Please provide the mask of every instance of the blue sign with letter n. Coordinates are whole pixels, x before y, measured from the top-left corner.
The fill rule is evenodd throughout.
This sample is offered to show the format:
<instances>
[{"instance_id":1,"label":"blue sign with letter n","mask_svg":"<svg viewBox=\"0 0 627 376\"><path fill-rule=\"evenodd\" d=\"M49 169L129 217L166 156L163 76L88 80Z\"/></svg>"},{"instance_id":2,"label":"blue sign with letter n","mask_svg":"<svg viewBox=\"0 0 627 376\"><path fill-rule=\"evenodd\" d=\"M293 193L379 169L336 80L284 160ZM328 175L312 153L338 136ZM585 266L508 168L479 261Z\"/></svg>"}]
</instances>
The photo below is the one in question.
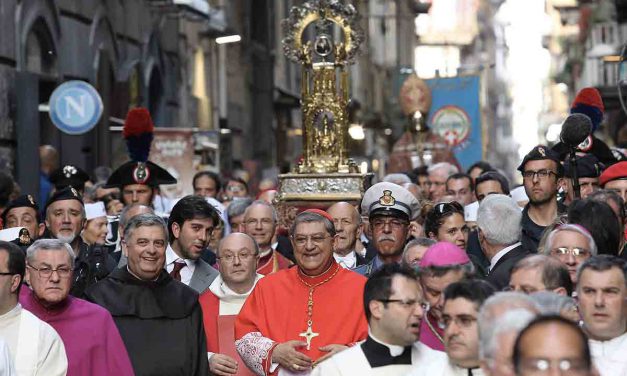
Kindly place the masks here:
<instances>
[{"instance_id":1,"label":"blue sign with letter n","mask_svg":"<svg viewBox=\"0 0 627 376\"><path fill-rule=\"evenodd\" d=\"M83 81L75 80L66 82L56 88L50 97L49 106L49 116L56 127L63 132L72 135L76 135L83 134L91 130L99 121L103 111L103 104L100 96L93 86Z\"/></svg>"}]
</instances>

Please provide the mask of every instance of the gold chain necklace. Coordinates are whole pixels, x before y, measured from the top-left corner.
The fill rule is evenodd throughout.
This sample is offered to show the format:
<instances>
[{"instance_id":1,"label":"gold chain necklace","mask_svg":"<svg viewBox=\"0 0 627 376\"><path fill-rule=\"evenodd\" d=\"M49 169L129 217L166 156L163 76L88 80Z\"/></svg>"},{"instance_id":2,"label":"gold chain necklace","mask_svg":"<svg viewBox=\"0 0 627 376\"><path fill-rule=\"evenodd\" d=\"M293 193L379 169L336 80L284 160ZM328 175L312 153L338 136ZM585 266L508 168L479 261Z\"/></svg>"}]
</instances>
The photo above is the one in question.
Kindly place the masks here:
<instances>
[{"instance_id":1,"label":"gold chain necklace","mask_svg":"<svg viewBox=\"0 0 627 376\"><path fill-rule=\"evenodd\" d=\"M432 325L428 317L428 311L427 314L424 318L427 324L427 325L432 332L441 343L444 344L444 341L442 337Z\"/></svg>"},{"instance_id":2,"label":"gold chain necklace","mask_svg":"<svg viewBox=\"0 0 627 376\"><path fill-rule=\"evenodd\" d=\"M319 286L327 282L333 278L338 272L340 268L337 264L333 263L323 274L325 273L335 265L336 269L331 275L324 280L320 282L313 284L309 284L302 278L300 274L300 270L297 271L297 275L299 279L305 286L309 287L309 292L307 308L307 330L299 334L300 337L304 337L307 343L307 350L310 350L311 346L311 342L313 338L319 336L319 333L315 333L312 329L313 323L312 319L314 302L313 297L314 289Z\"/></svg>"}]
</instances>

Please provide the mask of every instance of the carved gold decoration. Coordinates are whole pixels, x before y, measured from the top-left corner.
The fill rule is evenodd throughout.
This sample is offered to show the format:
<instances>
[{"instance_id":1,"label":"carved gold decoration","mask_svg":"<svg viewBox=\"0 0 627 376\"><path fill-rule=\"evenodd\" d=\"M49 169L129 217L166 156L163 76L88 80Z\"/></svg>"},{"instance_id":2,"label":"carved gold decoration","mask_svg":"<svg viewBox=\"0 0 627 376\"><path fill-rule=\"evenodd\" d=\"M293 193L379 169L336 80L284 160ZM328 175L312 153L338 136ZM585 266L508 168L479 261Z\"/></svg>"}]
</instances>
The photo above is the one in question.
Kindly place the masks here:
<instances>
[{"instance_id":1,"label":"carved gold decoration","mask_svg":"<svg viewBox=\"0 0 627 376\"><path fill-rule=\"evenodd\" d=\"M358 173L350 174L286 174L281 176L279 191L276 198L281 201L298 200L325 201L356 200L360 200L365 191L364 180L364 175Z\"/></svg>"},{"instance_id":2,"label":"carved gold decoration","mask_svg":"<svg viewBox=\"0 0 627 376\"><path fill-rule=\"evenodd\" d=\"M302 86L301 99L303 119L303 158L297 169L297 173L342 173L357 172L357 166L348 158L348 122L347 107L349 102L348 89L348 74L345 70L345 66L353 63L363 38L363 33L357 26L357 15L353 6L334 0L311 0L299 7L292 7L289 18L282 23L286 34L283 40L283 48L286 55L290 60L302 64ZM315 28L314 38L307 41L303 40L306 31L311 25ZM333 27L340 29L341 40L334 40Z\"/></svg>"},{"instance_id":3,"label":"carved gold decoration","mask_svg":"<svg viewBox=\"0 0 627 376\"><path fill-rule=\"evenodd\" d=\"M283 227L289 227L297 213L303 209L313 207L324 209L337 201L360 202L372 174L359 174L357 165L348 157L348 118L349 90L347 66L353 63L364 39L363 34L357 23L357 14L353 6L337 0L309 0L302 5L291 9L289 18L283 21L285 36L282 42L286 57L302 66L302 88L301 95L303 139L303 156L294 173L279 175L279 185L275 203Z\"/></svg>"}]
</instances>

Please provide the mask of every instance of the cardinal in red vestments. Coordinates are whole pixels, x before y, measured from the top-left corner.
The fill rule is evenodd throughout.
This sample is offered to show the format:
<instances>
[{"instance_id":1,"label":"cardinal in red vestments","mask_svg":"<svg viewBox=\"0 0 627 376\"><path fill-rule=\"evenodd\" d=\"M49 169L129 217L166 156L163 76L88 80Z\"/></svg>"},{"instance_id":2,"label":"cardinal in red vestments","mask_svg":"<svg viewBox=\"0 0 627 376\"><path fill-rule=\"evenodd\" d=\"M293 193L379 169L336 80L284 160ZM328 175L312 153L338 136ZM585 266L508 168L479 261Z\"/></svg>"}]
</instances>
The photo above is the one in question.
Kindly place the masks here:
<instances>
[{"instance_id":1,"label":"cardinal in red vestments","mask_svg":"<svg viewBox=\"0 0 627 376\"><path fill-rule=\"evenodd\" d=\"M363 306L363 291L366 280L363 276L340 267L333 258L333 247L337 239L331 215L323 211L312 209L299 214L295 219L290 231L297 267L279 271L260 280L242 308L235 323L236 349L248 367L258 375L308 375L316 363L366 338L368 329Z\"/></svg>"}]
</instances>

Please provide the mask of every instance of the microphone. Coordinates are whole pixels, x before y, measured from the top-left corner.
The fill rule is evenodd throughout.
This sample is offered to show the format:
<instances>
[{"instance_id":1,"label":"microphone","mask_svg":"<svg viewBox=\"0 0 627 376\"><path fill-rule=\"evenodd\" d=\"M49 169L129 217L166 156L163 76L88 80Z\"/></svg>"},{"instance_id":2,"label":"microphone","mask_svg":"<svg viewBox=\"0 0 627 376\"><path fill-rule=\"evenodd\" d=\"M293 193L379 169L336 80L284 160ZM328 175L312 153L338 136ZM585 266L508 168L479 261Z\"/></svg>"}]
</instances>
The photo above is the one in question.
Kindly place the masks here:
<instances>
[{"instance_id":1,"label":"microphone","mask_svg":"<svg viewBox=\"0 0 627 376\"><path fill-rule=\"evenodd\" d=\"M564 122L560 134L560 138L563 143L571 147L575 148L587 138L591 132L592 128L592 123L589 117L580 113L576 113L568 116Z\"/></svg>"}]
</instances>

